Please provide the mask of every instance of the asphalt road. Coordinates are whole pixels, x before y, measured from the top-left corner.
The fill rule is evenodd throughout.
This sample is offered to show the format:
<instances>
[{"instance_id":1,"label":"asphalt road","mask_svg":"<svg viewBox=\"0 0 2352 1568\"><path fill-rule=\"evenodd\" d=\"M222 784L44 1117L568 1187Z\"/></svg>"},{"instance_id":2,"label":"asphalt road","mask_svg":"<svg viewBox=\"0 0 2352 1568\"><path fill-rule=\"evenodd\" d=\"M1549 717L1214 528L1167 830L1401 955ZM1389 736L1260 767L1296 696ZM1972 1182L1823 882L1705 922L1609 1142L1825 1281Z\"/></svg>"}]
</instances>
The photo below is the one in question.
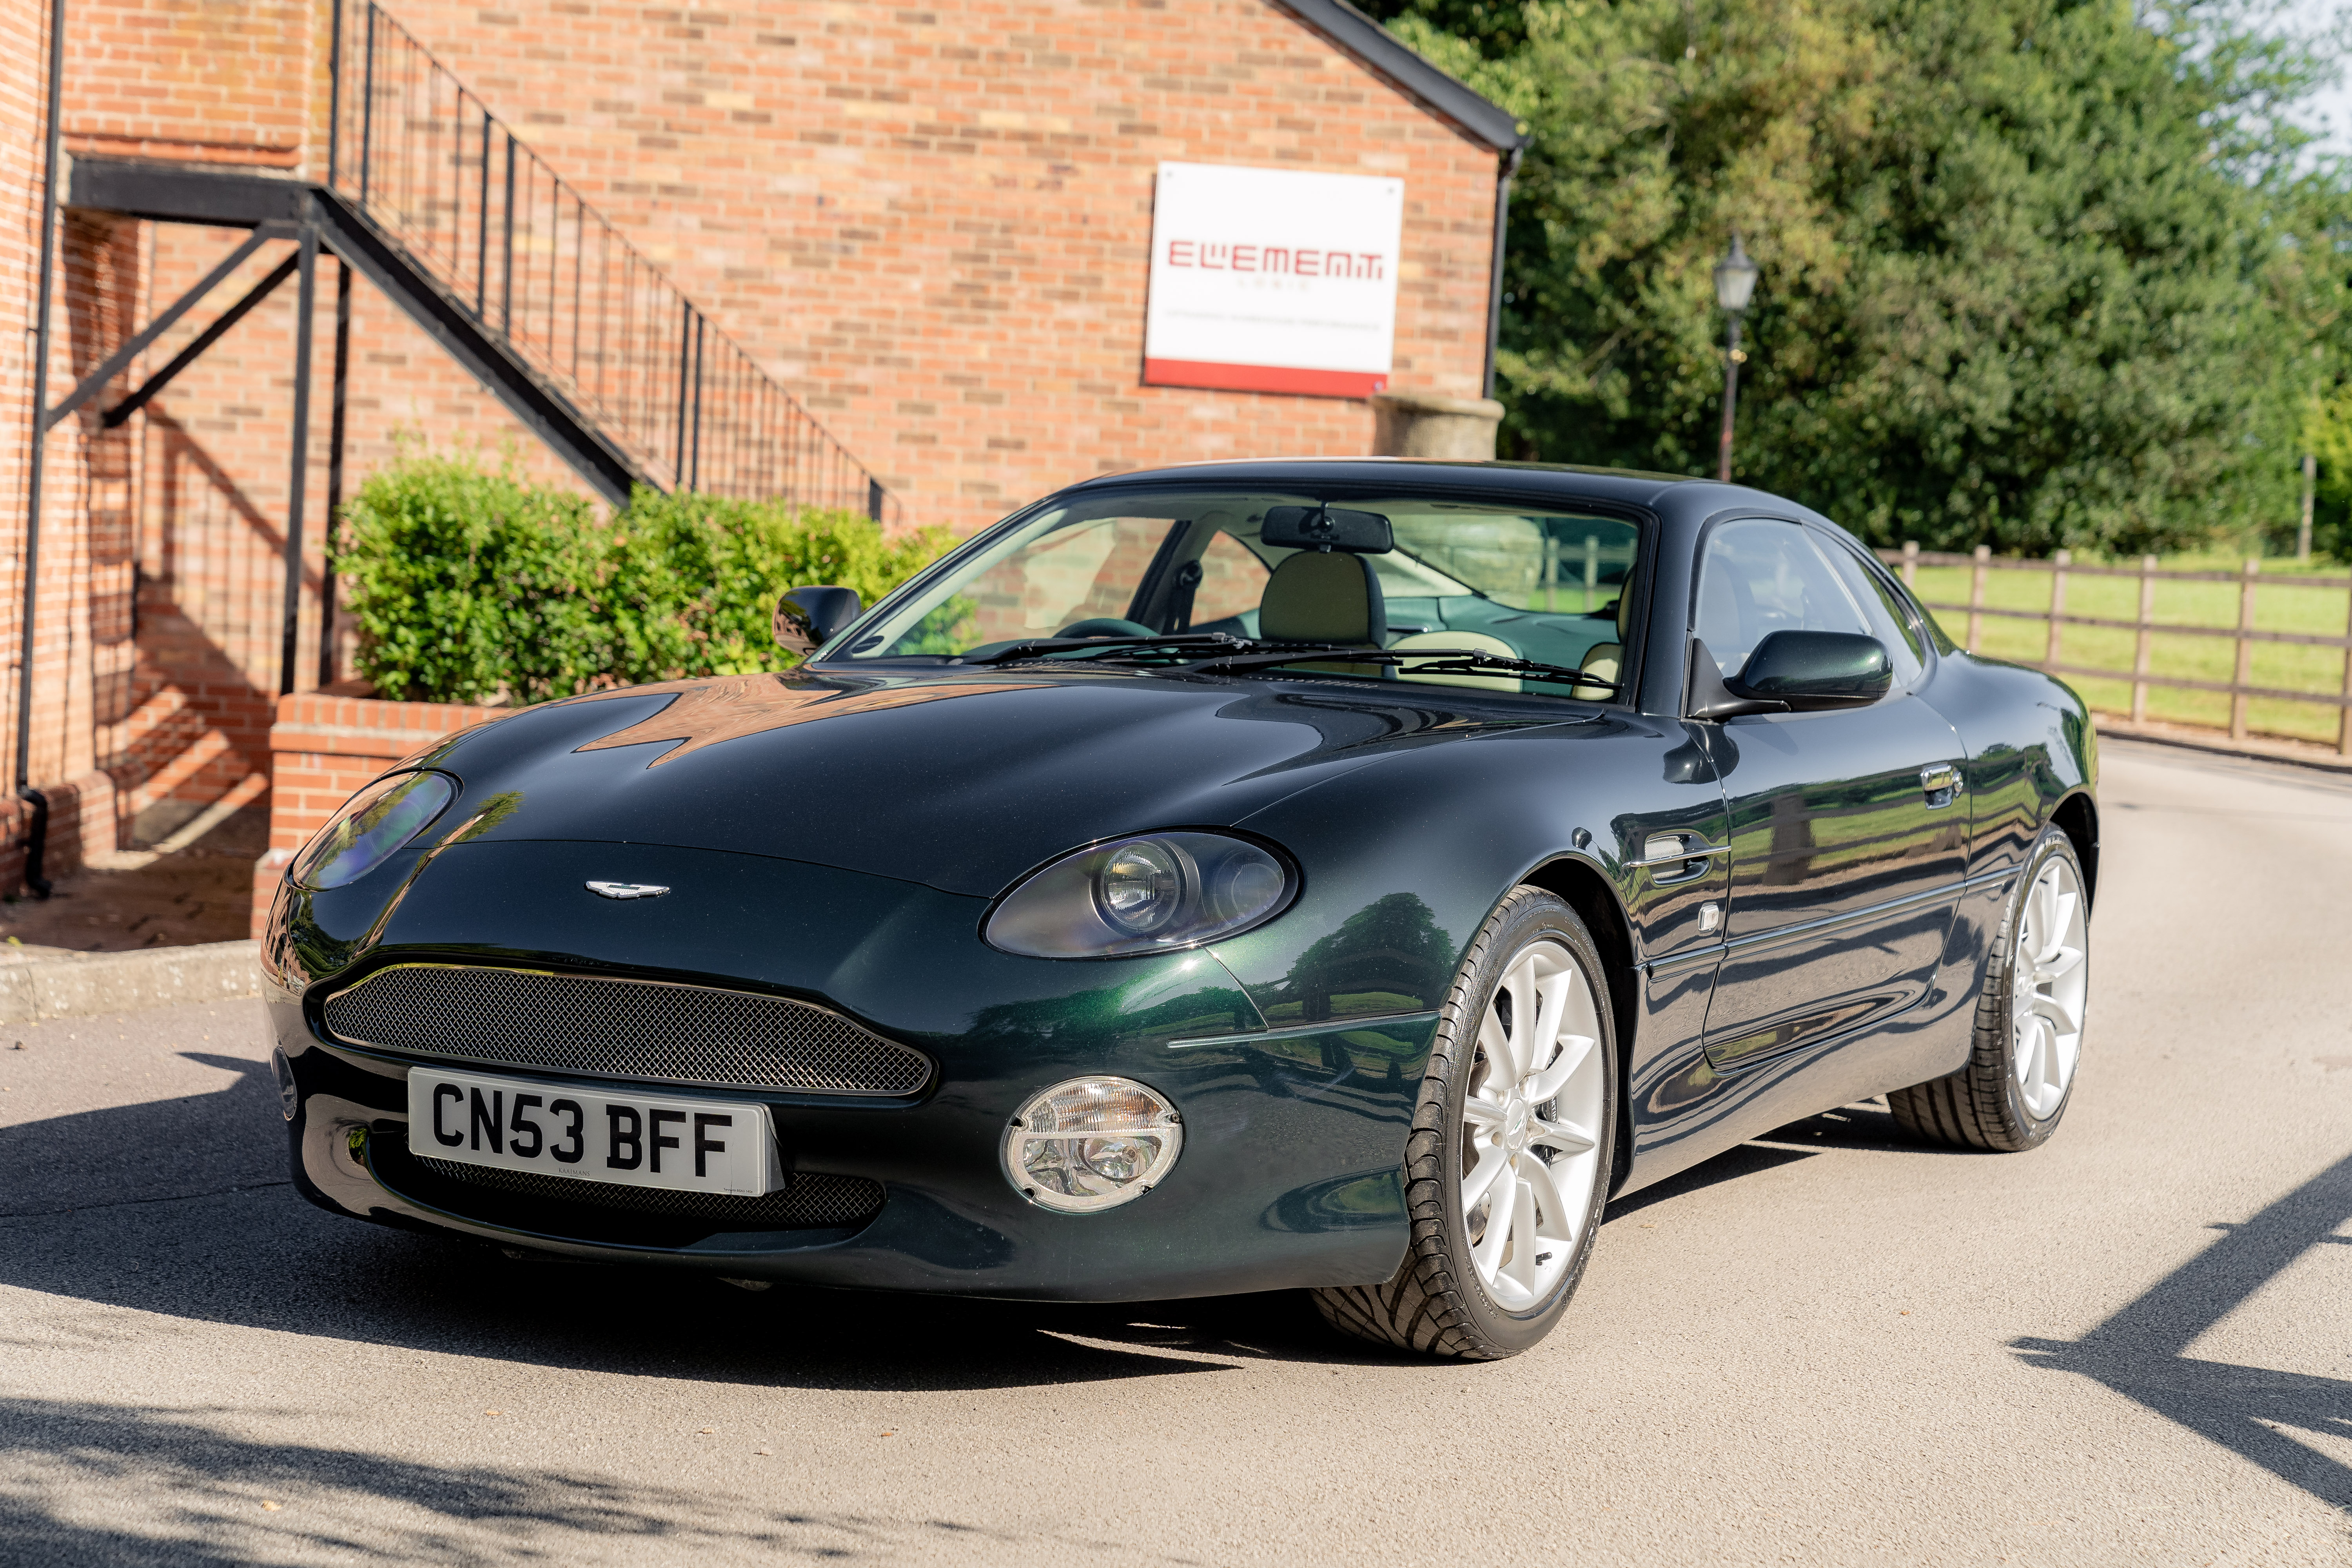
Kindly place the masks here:
<instances>
[{"instance_id":1,"label":"asphalt road","mask_svg":"<svg viewBox=\"0 0 2352 1568\"><path fill-rule=\"evenodd\" d=\"M0 1558L11 1563L881 1561L977 1563L2116 1563L2347 1564L2352 1551L2352 779L2114 742L2106 751L2105 851L2088 1049L2069 1121L2046 1150L2022 1156L1952 1154L1907 1145L1880 1108L1858 1106L1798 1124L1615 1205L1566 1329L1532 1354L1488 1366L1398 1362L1328 1338L1295 1297L1052 1310L808 1293L486 1257L314 1212L282 1183L282 1139L256 1003L0 1030Z\"/></svg>"}]
</instances>

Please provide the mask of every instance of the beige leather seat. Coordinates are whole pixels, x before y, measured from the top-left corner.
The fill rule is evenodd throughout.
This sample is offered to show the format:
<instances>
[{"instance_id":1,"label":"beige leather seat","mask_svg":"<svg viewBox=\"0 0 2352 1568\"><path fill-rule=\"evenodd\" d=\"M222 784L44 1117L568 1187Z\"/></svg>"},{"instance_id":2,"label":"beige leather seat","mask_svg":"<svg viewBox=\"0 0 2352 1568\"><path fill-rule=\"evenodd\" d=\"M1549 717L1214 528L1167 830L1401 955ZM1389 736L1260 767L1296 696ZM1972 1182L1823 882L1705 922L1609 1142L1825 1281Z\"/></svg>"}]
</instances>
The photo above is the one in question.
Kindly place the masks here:
<instances>
[{"instance_id":1,"label":"beige leather seat","mask_svg":"<svg viewBox=\"0 0 2352 1568\"><path fill-rule=\"evenodd\" d=\"M1622 660L1622 645L1619 641L1593 645L1579 662L1579 671L1591 674L1600 679L1613 682L1620 680ZM1607 697L1613 694L1605 689L1579 687L1573 689L1573 695L1588 697Z\"/></svg>"},{"instance_id":2,"label":"beige leather seat","mask_svg":"<svg viewBox=\"0 0 2352 1568\"><path fill-rule=\"evenodd\" d=\"M1271 640L1382 644L1386 636L1384 599L1376 575L1366 559L1345 552L1307 552L1284 559L1270 576L1261 596L1259 636Z\"/></svg>"},{"instance_id":3,"label":"beige leather seat","mask_svg":"<svg viewBox=\"0 0 2352 1568\"><path fill-rule=\"evenodd\" d=\"M1601 679L1613 682L1622 679L1623 643L1629 624L1633 583L1630 577L1621 587L1615 621L1618 640L1593 645L1579 661L1579 671L1591 674ZM1606 698L1622 693L1612 693L1601 688L1577 688L1572 693L1579 696Z\"/></svg>"},{"instance_id":4,"label":"beige leather seat","mask_svg":"<svg viewBox=\"0 0 2352 1568\"><path fill-rule=\"evenodd\" d=\"M1392 644L1391 652L1407 653L1418 648L1446 649L1483 652L1508 658L1518 658L1517 650L1503 639L1490 635L1465 632L1440 631L1413 634ZM1449 673L1419 673L1412 663L1397 666L1397 679L1403 681L1516 692L1524 689L1519 677L1504 675L1471 675Z\"/></svg>"},{"instance_id":5,"label":"beige leather seat","mask_svg":"<svg viewBox=\"0 0 2352 1568\"><path fill-rule=\"evenodd\" d=\"M1307 552L1286 558L1271 575L1262 594L1259 616L1259 637L1276 641L1385 645L1386 630L1384 597L1370 563L1360 556L1342 552ZM1384 666L1324 662L1301 668L1372 678L1385 675Z\"/></svg>"}]
</instances>

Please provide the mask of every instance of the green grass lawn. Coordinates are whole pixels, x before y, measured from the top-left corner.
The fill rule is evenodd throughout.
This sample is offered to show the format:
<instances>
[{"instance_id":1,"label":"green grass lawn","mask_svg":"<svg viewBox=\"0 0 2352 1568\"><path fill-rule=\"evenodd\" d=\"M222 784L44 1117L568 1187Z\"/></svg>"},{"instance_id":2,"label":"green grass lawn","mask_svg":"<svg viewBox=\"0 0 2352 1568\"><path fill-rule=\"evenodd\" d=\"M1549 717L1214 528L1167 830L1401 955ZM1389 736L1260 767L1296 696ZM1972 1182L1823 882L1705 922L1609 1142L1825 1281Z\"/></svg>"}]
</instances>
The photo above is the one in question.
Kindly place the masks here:
<instances>
[{"instance_id":1,"label":"green grass lawn","mask_svg":"<svg viewBox=\"0 0 2352 1568\"><path fill-rule=\"evenodd\" d=\"M2352 597L2344 587L2297 586L2298 577L2347 575L2345 567L2327 563L2299 569L2293 562L2264 561L2255 596L2255 625L2259 629L2345 637ZM2251 685L2330 694L2342 691L2346 653L2333 648L2256 643L2252 655ZM2239 584L2234 582L2157 582L2153 615L2158 624L2234 627L2238 621ZM2163 635L2151 637L2150 673L2227 683L2234 676L2236 646L2232 639ZM2249 725L2260 732L2332 744L2338 741L2339 708L2257 698L2249 704ZM2137 578L2068 575L2066 612L2129 621L2137 616L2139 584ZM2129 672L2137 637L2130 629L2064 626L2060 663ZM2150 719L2217 727L2229 725L2231 700L2225 693L2149 687L2147 710ZM2047 622L1986 616L1977 652L2022 662L2039 662L2046 656ZM2047 611L2053 578L2049 571L1995 567L1988 571L1984 604L1990 608ZM1972 574L1969 566L1920 566L1916 589L1930 605L1966 605ZM2132 689L2128 680L2064 676L2095 710L2128 714ZM2239 572L2242 559L2210 553L2163 558L2161 569ZM1967 609L1938 608L1933 612L1955 641L1966 641ZM2137 559L2098 563L2137 567Z\"/></svg>"}]
</instances>

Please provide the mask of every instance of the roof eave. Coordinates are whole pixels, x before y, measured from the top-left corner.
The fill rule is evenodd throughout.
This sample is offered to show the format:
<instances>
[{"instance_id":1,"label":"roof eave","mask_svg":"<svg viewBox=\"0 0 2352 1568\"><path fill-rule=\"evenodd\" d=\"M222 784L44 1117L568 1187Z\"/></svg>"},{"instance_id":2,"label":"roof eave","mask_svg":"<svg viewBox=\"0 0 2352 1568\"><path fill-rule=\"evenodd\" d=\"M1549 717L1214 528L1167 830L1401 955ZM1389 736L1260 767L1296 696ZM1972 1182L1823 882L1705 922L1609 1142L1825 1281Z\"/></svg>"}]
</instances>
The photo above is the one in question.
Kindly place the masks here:
<instances>
[{"instance_id":1,"label":"roof eave","mask_svg":"<svg viewBox=\"0 0 2352 1568\"><path fill-rule=\"evenodd\" d=\"M1343 0L1269 0L1275 5L1415 100L1423 108L1498 153L1511 153L1524 148L1531 139L1513 114L1461 83L1391 34L1380 23Z\"/></svg>"}]
</instances>

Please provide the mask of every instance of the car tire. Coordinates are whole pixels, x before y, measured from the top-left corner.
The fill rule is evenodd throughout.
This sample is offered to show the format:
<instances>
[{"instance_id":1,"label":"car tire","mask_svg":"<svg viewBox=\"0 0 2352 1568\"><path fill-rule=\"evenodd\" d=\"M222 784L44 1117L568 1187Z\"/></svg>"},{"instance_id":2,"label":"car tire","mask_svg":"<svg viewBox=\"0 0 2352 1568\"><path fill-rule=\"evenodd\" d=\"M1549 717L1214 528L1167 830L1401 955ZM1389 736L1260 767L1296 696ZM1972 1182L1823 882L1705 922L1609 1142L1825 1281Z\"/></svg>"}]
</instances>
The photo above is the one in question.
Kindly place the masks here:
<instances>
[{"instance_id":1,"label":"car tire","mask_svg":"<svg viewBox=\"0 0 2352 1568\"><path fill-rule=\"evenodd\" d=\"M1562 1316L1587 1267L1610 1184L1618 1113L1619 1061L1606 973L1591 935L1572 908L1544 889L1522 886L1506 897L1479 931L1444 1001L1406 1147L1404 1174L1412 1237L1402 1267L1385 1284L1316 1289L1315 1304L1329 1325L1353 1337L1423 1354L1484 1361L1514 1355L1539 1342ZM1538 1030L1525 1042L1512 1038L1532 996Z\"/></svg>"},{"instance_id":2,"label":"car tire","mask_svg":"<svg viewBox=\"0 0 2352 1568\"><path fill-rule=\"evenodd\" d=\"M1896 1123L1923 1141L1985 1151L2022 1152L2047 1142L2066 1111L2079 1059L2088 971L2087 943L2088 887L2075 847L2062 827L2046 826L2030 851L1986 964L1968 1064L1951 1075L1889 1093L1886 1100Z\"/></svg>"}]
</instances>

